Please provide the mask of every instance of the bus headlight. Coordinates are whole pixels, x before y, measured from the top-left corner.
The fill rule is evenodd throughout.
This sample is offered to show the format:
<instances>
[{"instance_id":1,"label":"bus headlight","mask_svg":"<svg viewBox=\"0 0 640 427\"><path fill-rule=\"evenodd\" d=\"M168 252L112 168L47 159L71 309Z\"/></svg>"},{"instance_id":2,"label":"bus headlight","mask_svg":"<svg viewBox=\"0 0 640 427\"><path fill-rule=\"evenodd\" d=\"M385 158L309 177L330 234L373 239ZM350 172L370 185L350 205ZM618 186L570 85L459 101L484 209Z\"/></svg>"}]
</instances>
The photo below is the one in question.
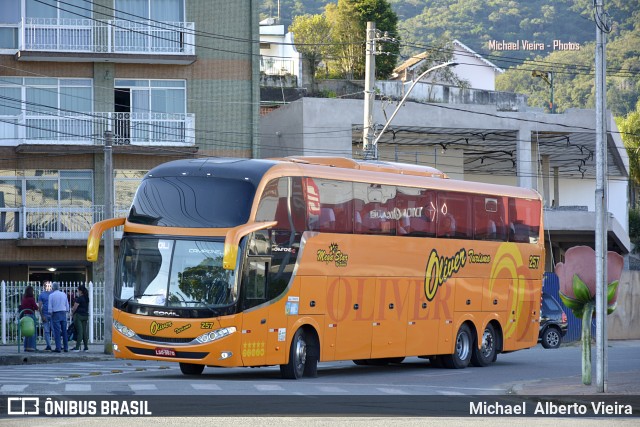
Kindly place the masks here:
<instances>
[{"instance_id":1,"label":"bus headlight","mask_svg":"<svg viewBox=\"0 0 640 427\"><path fill-rule=\"evenodd\" d=\"M236 332L236 327L228 327L213 331L203 334L195 339L197 342L202 343L212 342L213 341L218 340Z\"/></svg>"},{"instance_id":2,"label":"bus headlight","mask_svg":"<svg viewBox=\"0 0 640 427\"><path fill-rule=\"evenodd\" d=\"M135 334L135 332L130 329L126 326L115 320L114 319L113 324L116 330L125 336L129 338L132 338Z\"/></svg>"}]
</instances>

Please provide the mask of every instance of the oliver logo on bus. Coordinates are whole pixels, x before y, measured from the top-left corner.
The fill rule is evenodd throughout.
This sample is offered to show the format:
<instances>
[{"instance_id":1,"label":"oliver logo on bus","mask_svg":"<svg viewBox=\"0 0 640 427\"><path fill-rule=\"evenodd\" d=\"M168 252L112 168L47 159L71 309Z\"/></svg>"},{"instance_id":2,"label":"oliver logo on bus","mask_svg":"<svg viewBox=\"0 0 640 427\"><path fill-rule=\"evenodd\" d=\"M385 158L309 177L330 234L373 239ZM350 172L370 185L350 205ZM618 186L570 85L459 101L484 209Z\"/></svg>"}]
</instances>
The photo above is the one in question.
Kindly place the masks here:
<instances>
[{"instance_id":1,"label":"oliver logo on bus","mask_svg":"<svg viewBox=\"0 0 640 427\"><path fill-rule=\"evenodd\" d=\"M456 273L465 266L467 259L467 251L463 248L451 257L439 256L436 249L432 249L427 264L425 282L425 295L428 301L432 301L435 296L439 286L442 286L452 275Z\"/></svg>"}]
</instances>

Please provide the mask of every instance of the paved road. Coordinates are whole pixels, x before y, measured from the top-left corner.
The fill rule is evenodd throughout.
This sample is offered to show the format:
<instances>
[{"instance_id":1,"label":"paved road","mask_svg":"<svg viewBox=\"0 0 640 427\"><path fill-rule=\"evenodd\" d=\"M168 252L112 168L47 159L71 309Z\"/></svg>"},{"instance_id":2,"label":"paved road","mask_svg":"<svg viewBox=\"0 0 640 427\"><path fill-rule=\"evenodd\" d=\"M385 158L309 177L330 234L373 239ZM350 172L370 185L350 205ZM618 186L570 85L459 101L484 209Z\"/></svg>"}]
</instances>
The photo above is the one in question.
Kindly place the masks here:
<instances>
[{"instance_id":1,"label":"paved road","mask_svg":"<svg viewBox=\"0 0 640 427\"><path fill-rule=\"evenodd\" d=\"M49 364L0 366L0 395L21 395L28 394L51 395L173 395L177 393L187 395L388 395L506 395L516 392L527 394L529 390L536 390L535 394L584 394L588 389L580 383L581 362L579 346L569 346L554 350L545 350L540 345L532 349L499 356L497 363L489 367L458 370L435 369L425 360L409 357L403 364L379 367L354 365L351 361L321 363L318 378L297 380L281 380L278 367L224 369L207 367L201 376L183 376L175 363L117 360L89 360L85 362L77 356L68 362ZM621 393L640 394L640 341L628 342L612 342L609 351L609 371L611 378L623 378L632 388Z\"/></svg>"}]
</instances>

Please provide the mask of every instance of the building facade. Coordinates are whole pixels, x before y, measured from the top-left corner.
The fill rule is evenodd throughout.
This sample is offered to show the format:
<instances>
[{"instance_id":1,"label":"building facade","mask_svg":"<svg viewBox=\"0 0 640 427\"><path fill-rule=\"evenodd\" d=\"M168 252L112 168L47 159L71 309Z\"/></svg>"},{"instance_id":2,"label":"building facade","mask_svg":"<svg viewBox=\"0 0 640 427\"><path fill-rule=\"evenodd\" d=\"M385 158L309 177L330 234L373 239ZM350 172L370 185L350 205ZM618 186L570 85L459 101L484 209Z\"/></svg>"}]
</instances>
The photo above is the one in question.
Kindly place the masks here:
<instances>
[{"instance_id":1,"label":"building facade","mask_svg":"<svg viewBox=\"0 0 640 427\"><path fill-rule=\"evenodd\" d=\"M540 110L527 107L515 94L477 91L447 87L435 87L424 91L433 94L427 102L420 93L411 93L413 102L405 103L384 134L380 136L377 149L379 160L425 165L437 168L452 178L533 188L542 194L545 202L544 220L547 250L547 271L552 271L555 263L563 260L565 250L579 244L594 246L595 210L595 110L569 110L561 114L547 114ZM363 158L363 101L347 99L303 98L271 112L261 119L262 152L265 157L330 155ZM630 250L627 197L629 161L613 118L610 114L607 121L608 181L608 248L626 256ZM374 104L373 119L378 133L396 108L396 104L377 99ZM376 82L376 88L389 97L388 89L402 82Z\"/></svg>"},{"instance_id":2,"label":"building facade","mask_svg":"<svg viewBox=\"0 0 640 427\"><path fill-rule=\"evenodd\" d=\"M151 167L168 160L209 156L257 157L259 102L259 34L257 1L183 0L0 0L0 109L0 277L5 280L100 280L102 264L89 265L85 259L86 238L92 224L108 215L124 216L140 180ZM112 140L115 213L104 214L105 174L104 145L109 134Z\"/></svg>"}]
</instances>

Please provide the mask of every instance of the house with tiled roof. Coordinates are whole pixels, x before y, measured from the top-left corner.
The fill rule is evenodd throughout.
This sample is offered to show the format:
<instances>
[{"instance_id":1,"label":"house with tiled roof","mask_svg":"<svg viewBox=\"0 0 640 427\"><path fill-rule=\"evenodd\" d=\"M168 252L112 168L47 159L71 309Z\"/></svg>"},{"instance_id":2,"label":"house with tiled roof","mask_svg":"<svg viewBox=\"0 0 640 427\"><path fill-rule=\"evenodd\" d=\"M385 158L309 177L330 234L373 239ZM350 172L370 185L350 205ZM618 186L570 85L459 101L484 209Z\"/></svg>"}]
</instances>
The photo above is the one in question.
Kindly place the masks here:
<instances>
[{"instance_id":1,"label":"house with tiled roof","mask_svg":"<svg viewBox=\"0 0 640 427\"><path fill-rule=\"evenodd\" d=\"M451 45L453 55L452 61L458 64L452 71L459 79L468 83L470 89L495 90L495 78L505 71L480 55L458 40L452 40ZM424 52L413 56L394 69L391 80L411 81L424 70L429 63L427 58L431 55L429 51ZM445 83L440 81L438 72L426 76L422 81L433 83Z\"/></svg>"}]
</instances>

